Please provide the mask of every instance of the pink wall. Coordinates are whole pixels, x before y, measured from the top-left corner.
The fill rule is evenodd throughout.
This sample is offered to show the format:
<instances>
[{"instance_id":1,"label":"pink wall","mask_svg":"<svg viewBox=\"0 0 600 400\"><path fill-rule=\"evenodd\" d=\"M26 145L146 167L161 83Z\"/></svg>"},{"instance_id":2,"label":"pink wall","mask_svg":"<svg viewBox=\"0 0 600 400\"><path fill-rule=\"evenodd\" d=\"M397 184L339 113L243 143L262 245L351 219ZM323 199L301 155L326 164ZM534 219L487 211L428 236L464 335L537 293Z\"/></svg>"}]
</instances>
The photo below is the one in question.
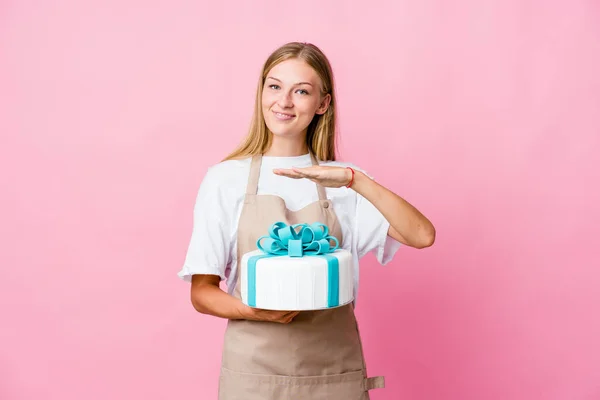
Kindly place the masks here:
<instances>
[{"instance_id":1,"label":"pink wall","mask_svg":"<svg viewBox=\"0 0 600 400\"><path fill-rule=\"evenodd\" d=\"M598 234L600 215L600 5L591 1L391 1L379 6L317 1L283 2L99 1L92 5L76 1L3 1L0 6L0 152L1 171L0 399L208 399L215 399L224 321L196 314L188 300L188 285L176 278L190 238L194 196L204 172L239 141L248 126L259 67L271 49L289 40L311 41L320 45L333 61L338 83L343 157L359 165L418 206L437 224L437 245L423 252L404 248L388 267L377 266L371 256L364 259L358 311L370 372L387 376L387 389L372 392L372 399L599 400L600 396L600 280Z\"/></svg>"}]
</instances>

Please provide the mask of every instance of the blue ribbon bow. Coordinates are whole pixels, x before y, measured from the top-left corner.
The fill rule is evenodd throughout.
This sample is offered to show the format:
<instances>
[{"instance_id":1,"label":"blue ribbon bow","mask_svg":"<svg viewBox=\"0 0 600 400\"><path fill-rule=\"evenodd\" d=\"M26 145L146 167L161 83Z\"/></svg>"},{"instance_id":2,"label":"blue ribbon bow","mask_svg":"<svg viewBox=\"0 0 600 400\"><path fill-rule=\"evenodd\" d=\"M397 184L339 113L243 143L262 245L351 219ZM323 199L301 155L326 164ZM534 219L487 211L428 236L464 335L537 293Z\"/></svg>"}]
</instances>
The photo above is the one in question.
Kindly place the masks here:
<instances>
[{"instance_id":1,"label":"blue ribbon bow","mask_svg":"<svg viewBox=\"0 0 600 400\"><path fill-rule=\"evenodd\" d=\"M328 272L328 307L335 307L339 305L339 262L337 257L328 254L339 248L339 241L334 236L330 236L328 227L321 223L288 225L282 222L275 222L269 229L269 235L260 237L257 241L257 247L264 253L250 257L248 261L248 305L256 307L256 271L258 259L280 256L300 257L305 256L320 256L326 259ZM331 246L330 241L335 242L335 246Z\"/></svg>"},{"instance_id":2,"label":"blue ribbon bow","mask_svg":"<svg viewBox=\"0 0 600 400\"><path fill-rule=\"evenodd\" d=\"M339 241L334 236L330 236L328 227L324 224L320 223L306 224L307 223L288 225L282 222L275 222L269 229L269 235L260 237L257 241L257 247L262 251L274 255L287 255L291 257L301 257L304 255L315 255L331 253L339 248ZM335 246L331 246L330 241L335 241Z\"/></svg>"}]
</instances>

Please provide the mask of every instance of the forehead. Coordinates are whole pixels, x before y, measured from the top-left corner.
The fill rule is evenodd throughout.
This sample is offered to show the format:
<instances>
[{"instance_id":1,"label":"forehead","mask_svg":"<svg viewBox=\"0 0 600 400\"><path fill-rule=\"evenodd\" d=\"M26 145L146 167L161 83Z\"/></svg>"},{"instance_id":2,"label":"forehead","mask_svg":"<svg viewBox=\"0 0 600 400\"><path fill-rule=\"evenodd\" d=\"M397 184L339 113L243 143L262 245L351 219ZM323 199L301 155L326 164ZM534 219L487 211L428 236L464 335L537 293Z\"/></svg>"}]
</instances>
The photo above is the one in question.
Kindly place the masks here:
<instances>
[{"instance_id":1,"label":"forehead","mask_svg":"<svg viewBox=\"0 0 600 400\"><path fill-rule=\"evenodd\" d=\"M293 84L299 82L309 82L315 84L321 83L317 73L304 61L297 59L291 59L282 62L273 67L268 74L267 77L275 77L283 82Z\"/></svg>"}]
</instances>

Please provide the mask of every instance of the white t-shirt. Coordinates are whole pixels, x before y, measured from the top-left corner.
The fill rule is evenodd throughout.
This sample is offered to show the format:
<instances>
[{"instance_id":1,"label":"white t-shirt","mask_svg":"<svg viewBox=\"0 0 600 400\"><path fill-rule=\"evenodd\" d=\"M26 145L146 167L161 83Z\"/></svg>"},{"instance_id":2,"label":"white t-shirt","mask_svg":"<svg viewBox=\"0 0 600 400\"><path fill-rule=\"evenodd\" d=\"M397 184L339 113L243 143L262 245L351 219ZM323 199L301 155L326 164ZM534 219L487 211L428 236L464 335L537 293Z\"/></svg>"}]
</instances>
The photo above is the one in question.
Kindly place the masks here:
<instances>
[{"instance_id":1,"label":"white t-shirt","mask_svg":"<svg viewBox=\"0 0 600 400\"><path fill-rule=\"evenodd\" d=\"M199 188L193 214L193 230L184 264L177 276L190 283L192 274L212 274L220 276L221 280L226 279L228 293L233 293L237 276L237 228L243 205L250 169L251 157L239 160L228 160L217 164L209 168ZM370 202L353 190L343 187L341 188L326 188L327 196L331 201L342 230L343 239L340 244L341 248L351 251L354 261L355 301L358 293L359 275L359 259L372 250L380 264L384 265L390 261L400 246L399 242L387 235L389 224L383 216ZM319 199L316 184L308 179L294 179L276 175L271 171L276 168L306 167L311 165L310 154L294 157L283 157L263 156L261 167L257 194L271 194L283 198L288 209L296 211ZM331 166L348 166L360 171L365 172L352 164L332 161L319 164Z\"/></svg>"}]
</instances>

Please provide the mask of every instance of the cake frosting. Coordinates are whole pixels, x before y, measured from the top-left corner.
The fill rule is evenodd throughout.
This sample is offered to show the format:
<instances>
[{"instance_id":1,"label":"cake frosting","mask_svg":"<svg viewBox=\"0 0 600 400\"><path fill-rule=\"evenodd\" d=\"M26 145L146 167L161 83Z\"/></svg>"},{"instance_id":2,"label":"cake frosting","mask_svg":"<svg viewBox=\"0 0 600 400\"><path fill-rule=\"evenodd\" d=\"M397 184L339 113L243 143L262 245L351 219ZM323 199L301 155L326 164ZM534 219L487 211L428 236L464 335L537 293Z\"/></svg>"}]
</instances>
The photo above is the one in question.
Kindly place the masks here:
<instances>
[{"instance_id":1,"label":"cake frosting","mask_svg":"<svg viewBox=\"0 0 600 400\"><path fill-rule=\"evenodd\" d=\"M322 224L298 224L291 226L279 222L272 225L267 236L261 237L257 242L257 250L243 254L241 262L241 295L243 303L249 306L262 309L295 311L327 309L344 305L353 301L354 284L353 275L353 258L351 252L339 248L337 239L328 235L328 228Z\"/></svg>"}]
</instances>

